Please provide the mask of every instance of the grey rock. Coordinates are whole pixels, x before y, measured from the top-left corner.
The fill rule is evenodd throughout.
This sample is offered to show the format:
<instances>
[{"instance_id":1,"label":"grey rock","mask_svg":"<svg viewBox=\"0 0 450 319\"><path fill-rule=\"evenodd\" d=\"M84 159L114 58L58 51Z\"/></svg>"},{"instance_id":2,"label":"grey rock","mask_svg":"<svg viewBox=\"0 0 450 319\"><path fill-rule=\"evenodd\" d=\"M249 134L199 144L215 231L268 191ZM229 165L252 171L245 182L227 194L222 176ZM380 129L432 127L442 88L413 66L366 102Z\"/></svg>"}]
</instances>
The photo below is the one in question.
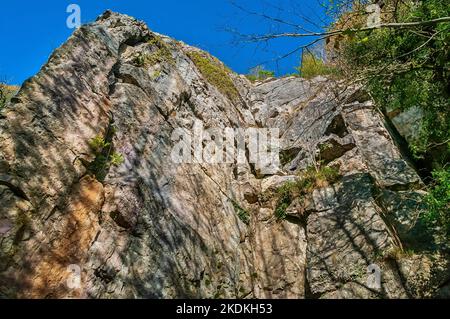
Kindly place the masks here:
<instances>
[{"instance_id":1,"label":"grey rock","mask_svg":"<svg viewBox=\"0 0 450 319\"><path fill-rule=\"evenodd\" d=\"M321 77L310 80L291 77L250 83L245 77L229 72L229 76L239 96L232 100L205 77L189 56L189 52L200 50L151 31L141 21L108 11L94 22L78 29L61 48L57 49L38 74L26 82L11 103L1 110L0 129L0 297L49 298L360 298L440 296L444 293L446 256L439 257L439 262L427 262L423 254L416 254L431 270L418 280L412 262L398 260L398 267L383 259L401 249L409 230L417 227L408 203L401 198L424 195L415 189L422 184L419 177L398 150L384 125L383 119L360 89ZM170 158L174 143L170 136L176 128L191 130L197 122L208 128L280 128L281 148L285 162L274 176L258 174L258 168L248 161L238 164L176 163ZM325 164L338 170L342 178L333 184L316 185L310 193L292 199L284 221L276 221L277 187L299 180L297 174L324 159ZM90 143L97 135L107 139L109 151L123 156L123 162L116 165L103 164ZM367 266L378 262L383 274L381 291L366 287ZM81 277L80 286L71 286L73 264L79 267ZM213 63L221 63L206 53L201 53Z\"/></svg>"},{"instance_id":2,"label":"grey rock","mask_svg":"<svg viewBox=\"0 0 450 319\"><path fill-rule=\"evenodd\" d=\"M375 263L377 253L392 248L394 243L387 226L379 215L379 210L372 196L372 185L367 175L346 177L344 182L335 186L337 190L332 201L333 191L323 191L327 198L324 203L335 202L330 206L321 203L317 213L312 213L309 217L307 223L308 253L308 280L311 291L314 295L321 295L328 292L338 290L340 286L353 282L365 286L367 278L366 271L368 266ZM316 201L320 194L314 197Z\"/></svg>"}]
</instances>

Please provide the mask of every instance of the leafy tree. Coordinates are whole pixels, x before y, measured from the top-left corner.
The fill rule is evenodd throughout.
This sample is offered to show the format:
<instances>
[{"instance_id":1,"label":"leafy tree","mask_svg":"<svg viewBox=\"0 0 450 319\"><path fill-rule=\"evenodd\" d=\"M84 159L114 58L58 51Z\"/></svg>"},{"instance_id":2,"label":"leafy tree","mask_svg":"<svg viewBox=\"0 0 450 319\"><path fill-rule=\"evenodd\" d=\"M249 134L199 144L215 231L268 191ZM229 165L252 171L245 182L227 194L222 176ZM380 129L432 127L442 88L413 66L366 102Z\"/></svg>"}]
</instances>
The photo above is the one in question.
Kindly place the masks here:
<instances>
[{"instance_id":1,"label":"leafy tree","mask_svg":"<svg viewBox=\"0 0 450 319\"><path fill-rule=\"evenodd\" d=\"M417 158L426 157L432 157L437 168L442 167L450 158L450 107L449 103L450 93L450 22L432 25L423 25L413 29L397 29L383 28L354 33L346 38L340 55L341 65L345 71L366 84L369 91L377 103L387 109L403 111L413 107L419 107L423 113L423 121L415 140L411 142L410 148ZM395 21L400 21L406 23L417 21L429 21L444 16L450 12L450 2L443 0L430 0L426 1L408 1L396 8Z\"/></svg>"},{"instance_id":2,"label":"leafy tree","mask_svg":"<svg viewBox=\"0 0 450 319\"><path fill-rule=\"evenodd\" d=\"M450 240L450 168L446 168L432 173L436 184L431 188L427 197L428 210L423 216L430 228L437 228L439 233L444 237L447 242Z\"/></svg>"}]
</instances>

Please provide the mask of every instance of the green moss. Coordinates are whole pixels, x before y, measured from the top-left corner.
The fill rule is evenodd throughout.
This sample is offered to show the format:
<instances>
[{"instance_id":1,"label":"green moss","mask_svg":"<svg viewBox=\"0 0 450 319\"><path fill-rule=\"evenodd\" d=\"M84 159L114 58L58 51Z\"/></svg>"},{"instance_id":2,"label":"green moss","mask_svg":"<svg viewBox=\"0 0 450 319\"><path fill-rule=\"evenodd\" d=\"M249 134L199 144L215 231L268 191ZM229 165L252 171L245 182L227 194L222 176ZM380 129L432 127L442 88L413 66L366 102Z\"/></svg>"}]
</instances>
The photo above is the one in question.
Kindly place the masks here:
<instances>
[{"instance_id":1,"label":"green moss","mask_svg":"<svg viewBox=\"0 0 450 319\"><path fill-rule=\"evenodd\" d=\"M187 54L197 67L202 75L207 81L218 89L221 93L229 98L234 102L240 101L240 95L232 80L230 76L231 70L230 70L217 60L208 56L204 53L196 51L191 51L187 53Z\"/></svg>"},{"instance_id":2,"label":"green moss","mask_svg":"<svg viewBox=\"0 0 450 319\"><path fill-rule=\"evenodd\" d=\"M140 52L134 59L133 62L135 66L141 67L146 66L148 59L149 54Z\"/></svg>"},{"instance_id":3,"label":"green moss","mask_svg":"<svg viewBox=\"0 0 450 319\"><path fill-rule=\"evenodd\" d=\"M172 55L171 51L168 45L158 36L155 36L147 43L151 45L153 51L150 53L140 53L135 57L134 62L136 66L142 67L146 67L162 63L167 63L172 66L176 64L175 60Z\"/></svg>"},{"instance_id":4,"label":"green moss","mask_svg":"<svg viewBox=\"0 0 450 319\"><path fill-rule=\"evenodd\" d=\"M162 73L160 70L156 70L158 71L154 71L152 75L152 78L155 80L161 77Z\"/></svg>"}]
</instances>

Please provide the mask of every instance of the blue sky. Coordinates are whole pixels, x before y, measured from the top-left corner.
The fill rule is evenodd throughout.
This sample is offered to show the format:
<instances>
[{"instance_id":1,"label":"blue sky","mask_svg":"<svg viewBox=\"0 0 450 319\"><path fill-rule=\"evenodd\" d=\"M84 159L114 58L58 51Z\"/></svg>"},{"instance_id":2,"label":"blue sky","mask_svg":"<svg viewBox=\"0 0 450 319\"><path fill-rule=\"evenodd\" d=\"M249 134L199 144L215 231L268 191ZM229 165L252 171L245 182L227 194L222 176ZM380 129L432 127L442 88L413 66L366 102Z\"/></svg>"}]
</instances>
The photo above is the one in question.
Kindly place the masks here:
<instances>
[{"instance_id":1,"label":"blue sky","mask_svg":"<svg viewBox=\"0 0 450 319\"><path fill-rule=\"evenodd\" d=\"M283 31L278 26L263 18L248 14L233 6L228 0L69 0L44 0L40 1L2 1L0 16L0 38L2 42L0 53L0 80L6 80L12 84L19 84L29 77L34 75L47 60L53 50L60 46L74 31L66 27L66 20L69 15L66 11L67 6L72 3L80 5L82 23L89 23L107 9L131 15L146 22L152 30L175 38L208 51L223 61L236 72L246 73L251 67L266 61L265 67L282 74L295 72L294 68L299 62L299 54L294 55L278 63L268 62L278 55L289 51L310 39L278 40L269 45L233 44L233 37L225 28L234 28L247 33L263 33L269 31ZM322 12L316 0L235 0L239 4L248 9L294 20L299 18L293 13L300 11L313 22L318 22ZM310 24L309 29L315 29Z\"/></svg>"}]
</instances>

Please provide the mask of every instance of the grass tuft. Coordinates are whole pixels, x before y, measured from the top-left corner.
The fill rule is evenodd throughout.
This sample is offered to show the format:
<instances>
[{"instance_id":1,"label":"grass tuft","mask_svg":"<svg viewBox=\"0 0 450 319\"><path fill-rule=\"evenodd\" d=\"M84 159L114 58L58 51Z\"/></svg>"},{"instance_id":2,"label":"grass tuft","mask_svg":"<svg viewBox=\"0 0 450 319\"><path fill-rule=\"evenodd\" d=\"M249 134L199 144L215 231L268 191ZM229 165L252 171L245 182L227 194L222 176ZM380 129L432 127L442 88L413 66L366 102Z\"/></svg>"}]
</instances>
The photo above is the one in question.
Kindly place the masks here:
<instances>
[{"instance_id":1,"label":"grass tuft","mask_svg":"<svg viewBox=\"0 0 450 319\"><path fill-rule=\"evenodd\" d=\"M167 63L173 67L176 63L176 62L172 55L171 51L168 45L163 41L161 37L155 36L147 43L151 45L153 51L150 53L139 53L134 59L134 65L141 67L146 67L151 66L162 63Z\"/></svg>"},{"instance_id":2,"label":"grass tuft","mask_svg":"<svg viewBox=\"0 0 450 319\"><path fill-rule=\"evenodd\" d=\"M198 68L200 72L207 81L218 89L221 93L229 98L234 102L238 102L240 99L240 95L232 80L230 76L231 70L226 67L220 62L214 58L210 58L206 53L195 51L191 51L187 53L190 58Z\"/></svg>"},{"instance_id":3,"label":"grass tuft","mask_svg":"<svg viewBox=\"0 0 450 319\"><path fill-rule=\"evenodd\" d=\"M275 215L277 219L282 220L286 219L287 215L287 210L295 198L307 195L317 188L325 187L338 181L340 177L338 170L336 168L328 167L323 167L317 170L311 167L300 175L298 180L289 182L283 185L276 190L277 205L275 211Z\"/></svg>"}]
</instances>

